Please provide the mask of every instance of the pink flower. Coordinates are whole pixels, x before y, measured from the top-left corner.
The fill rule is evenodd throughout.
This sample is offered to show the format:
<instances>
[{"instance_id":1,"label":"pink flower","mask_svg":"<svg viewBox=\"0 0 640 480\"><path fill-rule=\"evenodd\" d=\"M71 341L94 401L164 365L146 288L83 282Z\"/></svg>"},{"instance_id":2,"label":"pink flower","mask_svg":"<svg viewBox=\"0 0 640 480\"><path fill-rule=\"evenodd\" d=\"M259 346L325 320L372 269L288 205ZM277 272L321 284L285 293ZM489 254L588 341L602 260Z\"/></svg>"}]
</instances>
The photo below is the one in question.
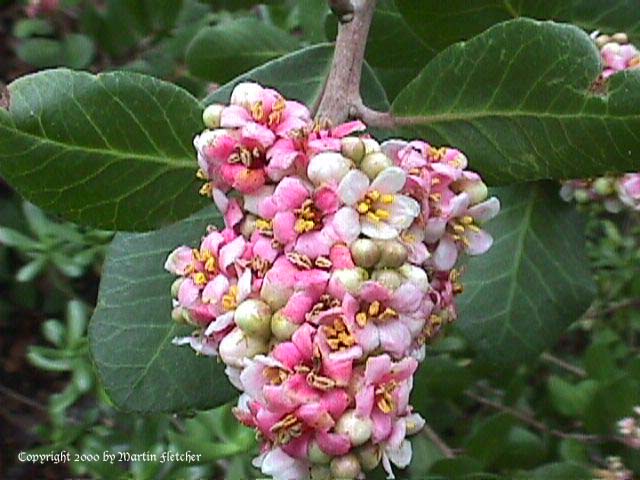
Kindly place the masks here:
<instances>
[{"instance_id":1,"label":"pink flower","mask_svg":"<svg viewBox=\"0 0 640 480\"><path fill-rule=\"evenodd\" d=\"M379 443L388 439L393 430L394 418L405 415L408 408L409 395L412 388L412 379L418 365L417 361L413 358L406 358L394 363L386 353L378 356L372 356L367 359L365 370L355 397L356 405L356 412L363 417L370 417L373 421L374 426L372 439L373 443Z\"/></svg>"},{"instance_id":2,"label":"pink flower","mask_svg":"<svg viewBox=\"0 0 640 480\"><path fill-rule=\"evenodd\" d=\"M637 68L640 66L640 53L636 48L636 47L630 44L621 45L615 42L610 42L602 47L601 54L605 67L603 75L606 78L613 74L623 70Z\"/></svg>"},{"instance_id":3,"label":"pink flower","mask_svg":"<svg viewBox=\"0 0 640 480\"><path fill-rule=\"evenodd\" d=\"M495 197L475 205L470 205L470 196L466 193L462 193L452 198L448 205L443 206L442 216L431 219L427 222L425 233L425 240L428 244L437 242L437 246L431 258L434 267L439 270L450 270L456 263L459 251L463 250L470 255L479 255L484 253L491 247L493 240L489 234L480 228L480 225L497 215L500 208L499 200Z\"/></svg>"},{"instance_id":4,"label":"pink flower","mask_svg":"<svg viewBox=\"0 0 640 480\"><path fill-rule=\"evenodd\" d=\"M631 173L623 176L618 182L618 195L621 202L625 205L636 211L640 211L640 173Z\"/></svg>"}]
</instances>

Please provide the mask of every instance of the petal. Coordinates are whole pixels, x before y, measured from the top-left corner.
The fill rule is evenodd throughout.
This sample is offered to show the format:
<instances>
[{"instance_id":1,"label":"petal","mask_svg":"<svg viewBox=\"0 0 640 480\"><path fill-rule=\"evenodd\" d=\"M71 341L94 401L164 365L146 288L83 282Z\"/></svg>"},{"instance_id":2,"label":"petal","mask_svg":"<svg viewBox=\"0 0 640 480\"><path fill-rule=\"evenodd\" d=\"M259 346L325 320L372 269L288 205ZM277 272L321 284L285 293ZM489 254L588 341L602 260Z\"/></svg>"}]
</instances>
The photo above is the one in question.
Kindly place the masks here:
<instances>
[{"instance_id":1,"label":"petal","mask_svg":"<svg viewBox=\"0 0 640 480\"><path fill-rule=\"evenodd\" d=\"M495 197L491 197L491 198L483 202L469 208L467 213L475 219L479 223L483 223L495 217L499 213L500 207L500 203L499 199Z\"/></svg>"},{"instance_id":2,"label":"petal","mask_svg":"<svg viewBox=\"0 0 640 480\"><path fill-rule=\"evenodd\" d=\"M298 253L308 256L309 258L314 259L320 256L325 256L329 255L332 242L323 231L313 231L300 235L298 238L295 249Z\"/></svg>"},{"instance_id":3,"label":"petal","mask_svg":"<svg viewBox=\"0 0 640 480\"><path fill-rule=\"evenodd\" d=\"M412 198L404 195L396 195L395 200L389 210L391 216L388 222L396 228L396 229L401 230L407 229L412 224L414 219L420 214L420 206L418 202Z\"/></svg>"},{"instance_id":4,"label":"petal","mask_svg":"<svg viewBox=\"0 0 640 480\"><path fill-rule=\"evenodd\" d=\"M373 408L375 396L375 389L374 385L367 385L366 387L358 390L355 395L356 411L358 415L368 418L370 417Z\"/></svg>"},{"instance_id":5,"label":"petal","mask_svg":"<svg viewBox=\"0 0 640 480\"><path fill-rule=\"evenodd\" d=\"M434 243L440 239L444 235L446 226L446 219L442 218L429 218L426 225L424 233L424 241L429 244Z\"/></svg>"},{"instance_id":6,"label":"petal","mask_svg":"<svg viewBox=\"0 0 640 480\"><path fill-rule=\"evenodd\" d=\"M317 432L315 437L321 450L328 455L335 456L343 455L349 452L351 448L351 443L348 437L337 433L323 432Z\"/></svg>"},{"instance_id":7,"label":"petal","mask_svg":"<svg viewBox=\"0 0 640 480\"><path fill-rule=\"evenodd\" d=\"M465 236L469 242L469 243L465 250L469 255L479 255L483 254L488 251L493 243L493 237L485 231L481 230L478 232L472 232L470 231L466 232Z\"/></svg>"},{"instance_id":8,"label":"petal","mask_svg":"<svg viewBox=\"0 0 640 480\"><path fill-rule=\"evenodd\" d=\"M394 357L399 358L405 355L411 343L411 335L408 329L403 323L398 320L390 321L378 325L378 329L380 337L381 348L393 355Z\"/></svg>"},{"instance_id":9,"label":"petal","mask_svg":"<svg viewBox=\"0 0 640 480\"><path fill-rule=\"evenodd\" d=\"M397 449L391 449L386 451L390 461L400 468L406 468L410 464L412 456L412 448L411 443L407 440L403 440L400 445Z\"/></svg>"},{"instance_id":10,"label":"petal","mask_svg":"<svg viewBox=\"0 0 640 480\"><path fill-rule=\"evenodd\" d=\"M253 122L248 122L242 128L241 136L243 140L249 140L258 144L263 148L269 148L275 140L275 134L268 128Z\"/></svg>"},{"instance_id":11,"label":"petal","mask_svg":"<svg viewBox=\"0 0 640 480\"><path fill-rule=\"evenodd\" d=\"M310 196L310 192L301 180L296 177L286 177L280 181L274 192L274 201L279 211L286 211L299 208L306 199Z\"/></svg>"},{"instance_id":12,"label":"petal","mask_svg":"<svg viewBox=\"0 0 640 480\"><path fill-rule=\"evenodd\" d=\"M178 300L182 306L188 308L193 307L199 298L200 290L191 279L186 279L180 286L178 293Z\"/></svg>"},{"instance_id":13,"label":"petal","mask_svg":"<svg viewBox=\"0 0 640 480\"><path fill-rule=\"evenodd\" d=\"M390 373L392 364L391 358L387 354L383 354L374 357L370 357L367 359L365 371L365 379L368 384L378 384L384 377Z\"/></svg>"},{"instance_id":14,"label":"petal","mask_svg":"<svg viewBox=\"0 0 640 480\"><path fill-rule=\"evenodd\" d=\"M337 240L345 243L349 246L360 235L361 229L360 216L356 210L350 207L344 207L338 210L331 221L331 227L337 236Z\"/></svg>"},{"instance_id":15,"label":"petal","mask_svg":"<svg viewBox=\"0 0 640 480\"><path fill-rule=\"evenodd\" d=\"M168 257L164 265L164 269L175 275L185 275L187 267L192 263L193 259L192 248L185 246L181 246L174 250Z\"/></svg>"},{"instance_id":16,"label":"petal","mask_svg":"<svg viewBox=\"0 0 640 480\"><path fill-rule=\"evenodd\" d=\"M369 187L369 179L361 170L350 170L344 177L340 183L338 189L338 194L341 200L347 205L353 205L364 197Z\"/></svg>"},{"instance_id":17,"label":"petal","mask_svg":"<svg viewBox=\"0 0 640 480\"><path fill-rule=\"evenodd\" d=\"M224 128L236 128L241 127L248 123L252 121L250 113L244 108L240 106L236 105L229 105L222 110L220 121L220 125Z\"/></svg>"},{"instance_id":18,"label":"petal","mask_svg":"<svg viewBox=\"0 0 640 480\"><path fill-rule=\"evenodd\" d=\"M206 303L216 304L221 301L223 295L227 293L230 284L228 278L224 275L218 275L207 284L202 293L202 301Z\"/></svg>"},{"instance_id":19,"label":"petal","mask_svg":"<svg viewBox=\"0 0 640 480\"><path fill-rule=\"evenodd\" d=\"M225 270L237 260L241 257L244 252L246 245L246 241L243 236L239 236L231 242L226 245L220 249L219 256L220 265L223 270Z\"/></svg>"},{"instance_id":20,"label":"petal","mask_svg":"<svg viewBox=\"0 0 640 480\"><path fill-rule=\"evenodd\" d=\"M379 173L373 181L370 188L372 190L376 190L384 194L389 194L398 192L403 188L406 181L406 173L399 167L387 167Z\"/></svg>"},{"instance_id":21,"label":"petal","mask_svg":"<svg viewBox=\"0 0 640 480\"><path fill-rule=\"evenodd\" d=\"M283 245L287 245L291 242L295 241L298 235L294 228L297 219L294 213L290 211L281 211L276 214L273 220L273 230L274 238Z\"/></svg>"},{"instance_id":22,"label":"petal","mask_svg":"<svg viewBox=\"0 0 640 480\"><path fill-rule=\"evenodd\" d=\"M455 265L458 255L458 248L451 238L446 234L440 241L432 256L432 261L436 269L443 271L450 270Z\"/></svg>"},{"instance_id":23,"label":"petal","mask_svg":"<svg viewBox=\"0 0 640 480\"><path fill-rule=\"evenodd\" d=\"M273 218L274 212L271 216L267 216L263 214L260 210L260 206L263 201L270 198L273 194L275 189L272 185L264 185L255 191L244 195L244 209L253 214L262 216L266 218Z\"/></svg>"},{"instance_id":24,"label":"petal","mask_svg":"<svg viewBox=\"0 0 640 480\"><path fill-rule=\"evenodd\" d=\"M377 408L374 408L372 411L371 418L373 422L373 429L372 440L374 444L379 443L387 439L387 437L391 434L392 428L392 423L391 416L383 413Z\"/></svg>"},{"instance_id":25,"label":"petal","mask_svg":"<svg viewBox=\"0 0 640 480\"><path fill-rule=\"evenodd\" d=\"M388 223L383 221L379 221L375 222L364 216L361 220L361 229L363 234L374 239L387 240L392 239L397 237L399 233L397 229L392 226Z\"/></svg>"}]
</instances>

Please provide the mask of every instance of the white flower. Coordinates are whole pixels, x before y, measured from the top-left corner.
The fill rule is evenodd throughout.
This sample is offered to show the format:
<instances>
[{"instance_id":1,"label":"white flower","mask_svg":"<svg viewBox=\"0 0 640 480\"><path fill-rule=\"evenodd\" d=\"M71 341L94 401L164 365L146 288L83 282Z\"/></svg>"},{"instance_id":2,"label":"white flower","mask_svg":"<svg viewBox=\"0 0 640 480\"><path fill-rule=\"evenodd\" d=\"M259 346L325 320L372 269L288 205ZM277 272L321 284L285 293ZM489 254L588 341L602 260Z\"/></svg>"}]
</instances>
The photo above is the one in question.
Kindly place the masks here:
<instances>
[{"instance_id":1,"label":"white flower","mask_svg":"<svg viewBox=\"0 0 640 480\"><path fill-rule=\"evenodd\" d=\"M409 227L420 212L420 207L417 201L405 195L397 194L404 186L406 179L405 171L397 167L388 167L379 173L375 179L370 183L369 179L361 170L352 170L347 173L339 184L338 193L342 201L347 205L337 212L334 223L348 238L356 239L361 233L371 238L380 239L392 239L397 237L401 231Z\"/></svg>"},{"instance_id":2,"label":"white flower","mask_svg":"<svg viewBox=\"0 0 640 480\"><path fill-rule=\"evenodd\" d=\"M311 159L307 170L307 174L310 180L317 186L324 183L339 182L343 179L351 167L351 161L338 153L332 152L324 152L316 155Z\"/></svg>"}]
</instances>

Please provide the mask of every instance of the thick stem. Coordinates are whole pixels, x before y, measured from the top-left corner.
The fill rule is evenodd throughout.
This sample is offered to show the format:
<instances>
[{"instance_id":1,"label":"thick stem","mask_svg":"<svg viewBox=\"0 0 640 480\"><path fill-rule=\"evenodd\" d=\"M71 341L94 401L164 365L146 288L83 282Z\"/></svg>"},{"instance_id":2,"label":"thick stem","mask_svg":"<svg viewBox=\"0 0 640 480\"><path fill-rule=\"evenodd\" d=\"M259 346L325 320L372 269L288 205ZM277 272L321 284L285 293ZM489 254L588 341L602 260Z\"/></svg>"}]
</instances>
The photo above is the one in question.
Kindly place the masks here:
<instances>
[{"instance_id":1,"label":"thick stem","mask_svg":"<svg viewBox=\"0 0 640 480\"><path fill-rule=\"evenodd\" d=\"M360 85L362 68L369 29L375 8L376 0L351 0L353 13L343 17L338 29L334 56L331 68L317 112L316 118L320 120L327 120L333 124L344 122L349 116L354 107L361 104Z\"/></svg>"}]
</instances>

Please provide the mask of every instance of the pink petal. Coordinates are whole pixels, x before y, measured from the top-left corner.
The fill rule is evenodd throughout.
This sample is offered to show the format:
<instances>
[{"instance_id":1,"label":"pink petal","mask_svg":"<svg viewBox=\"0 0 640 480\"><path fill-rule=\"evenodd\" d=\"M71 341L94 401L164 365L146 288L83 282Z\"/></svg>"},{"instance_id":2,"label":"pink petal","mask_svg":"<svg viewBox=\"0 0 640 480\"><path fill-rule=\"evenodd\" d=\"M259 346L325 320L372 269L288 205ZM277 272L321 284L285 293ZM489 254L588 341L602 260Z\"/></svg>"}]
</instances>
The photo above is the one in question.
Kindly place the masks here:
<instances>
[{"instance_id":1,"label":"pink petal","mask_svg":"<svg viewBox=\"0 0 640 480\"><path fill-rule=\"evenodd\" d=\"M465 233L465 235L470 244L464 250L470 255L479 255L483 254L488 251L492 244L493 244L493 240L492 236L483 230L478 231L480 232L473 232L469 231Z\"/></svg>"},{"instance_id":2,"label":"pink petal","mask_svg":"<svg viewBox=\"0 0 640 480\"><path fill-rule=\"evenodd\" d=\"M407 327L401 322L396 320L394 321L388 321L378 325L378 329L380 337L380 342L382 349L388 352L397 358L404 356L409 348L411 341L411 335Z\"/></svg>"},{"instance_id":3,"label":"pink petal","mask_svg":"<svg viewBox=\"0 0 640 480\"><path fill-rule=\"evenodd\" d=\"M375 444L379 443L387 439L392 431L392 423L391 416L383 413L377 408L374 408L372 411L371 418L373 422L373 427L372 442Z\"/></svg>"},{"instance_id":4,"label":"pink petal","mask_svg":"<svg viewBox=\"0 0 640 480\"><path fill-rule=\"evenodd\" d=\"M351 448L351 442L347 436L336 433L326 432L317 432L315 437L321 450L328 455L333 456L339 456L348 453Z\"/></svg>"},{"instance_id":5,"label":"pink petal","mask_svg":"<svg viewBox=\"0 0 640 480\"><path fill-rule=\"evenodd\" d=\"M274 238L283 245L287 245L292 242L295 241L298 235L294 228L297 219L294 213L290 211L280 211L275 216L273 220L273 230Z\"/></svg>"},{"instance_id":6,"label":"pink petal","mask_svg":"<svg viewBox=\"0 0 640 480\"><path fill-rule=\"evenodd\" d=\"M436 269L443 271L450 270L455 265L458 254L458 248L452 239L446 234L440 241L432 256L432 261Z\"/></svg>"},{"instance_id":7,"label":"pink petal","mask_svg":"<svg viewBox=\"0 0 640 480\"><path fill-rule=\"evenodd\" d=\"M240 236L220 249L219 258L221 268L225 270L237 260L241 257L244 252L246 245L246 240L241 236Z\"/></svg>"}]
</instances>

